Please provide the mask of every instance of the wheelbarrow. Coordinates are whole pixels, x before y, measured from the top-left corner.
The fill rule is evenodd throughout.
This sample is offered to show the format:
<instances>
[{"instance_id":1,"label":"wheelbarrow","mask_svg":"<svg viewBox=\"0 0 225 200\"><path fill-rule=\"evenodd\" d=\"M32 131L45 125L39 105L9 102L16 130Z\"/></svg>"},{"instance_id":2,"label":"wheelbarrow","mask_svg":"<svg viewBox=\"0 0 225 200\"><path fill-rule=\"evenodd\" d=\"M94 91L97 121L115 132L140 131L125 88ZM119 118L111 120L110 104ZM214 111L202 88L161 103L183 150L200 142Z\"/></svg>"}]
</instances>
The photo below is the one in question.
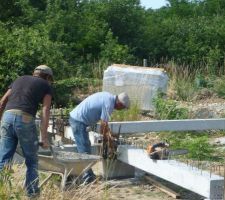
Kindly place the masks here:
<instances>
[{"instance_id":1,"label":"wheelbarrow","mask_svg":"<svg viewBox=\"0 0 225 200\"><path fill-rule=\"evenodd\" d=\"M39 161L38 163L39 167L39 170L50 172L52 173L50 174L58 174L62 176L61 185L61 189L64 190L65 188L67 178L69 175L73 175L77 177L77 178L87 171L95 164L99 161L101 160L101 156L74 152L70 151L61 151L58 149L54 148L54 146L50 146L50 150L43 150L41 147L38 153L38 157ZM19 155L23 156L21 148L17 148L17 151L16 151ZM40 187L49 179L51 175L40 184Z\"/></svg>"}]
</instances>

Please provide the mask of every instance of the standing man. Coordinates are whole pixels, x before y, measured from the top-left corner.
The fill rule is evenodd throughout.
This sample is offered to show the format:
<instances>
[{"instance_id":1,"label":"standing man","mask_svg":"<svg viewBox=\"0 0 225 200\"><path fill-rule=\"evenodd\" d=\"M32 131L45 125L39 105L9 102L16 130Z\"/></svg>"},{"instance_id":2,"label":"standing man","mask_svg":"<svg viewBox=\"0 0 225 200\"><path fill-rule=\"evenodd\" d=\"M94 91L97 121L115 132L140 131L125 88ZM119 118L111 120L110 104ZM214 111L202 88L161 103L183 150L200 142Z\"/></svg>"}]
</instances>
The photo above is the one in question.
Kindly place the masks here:
<instances>
[{"instance_id":1,"label":"standing man","mask_svg":"<svg viewBox=\"0 0 225 200\"><path fill-rule=\"evenodd\" d=\"M122 109L129 108L130 103L128 95L126 93L122 93L118 95L114 95L110 93L106 92L98 92L88 97L83 101L70 113L70 117L69 121L72 128L73 134L77 145L77 149L79 153L84 153L91 154L91 145L88 133L86 129L89 126L95 125L100 119L101 122L101 126L100 130L102 135L109 130L108 126L108 122L112 113L114 109L120 110ZM89 171L84 174L83 179L84 183L90 183L96 178L91 168Z\"/></svg>"},{"instance_id":2,"label":"standing man","mask_svg":"<svg viewBox=\"0 0 225 200\"><path fill-rule=\"evenodd\" d=\"M12 159L19 141L24 156L27 169L26 174L26 180L25 184L28 197L33 197L38 196L40 192L38 186L39 181L38 174L38 137L35 122L35 118L40 102L42 106L41 139L43 143L43 148L49 147L47 130L49 119L52 94L51 83L53 80L53 73L50 67L45 65L41 65L36 67L33 73L33 76L27 75L17 78L9 87L7 91L0 101L0 117L1 121L0 138L0 170L2 170Z\"/></svg>"}]
</instances>

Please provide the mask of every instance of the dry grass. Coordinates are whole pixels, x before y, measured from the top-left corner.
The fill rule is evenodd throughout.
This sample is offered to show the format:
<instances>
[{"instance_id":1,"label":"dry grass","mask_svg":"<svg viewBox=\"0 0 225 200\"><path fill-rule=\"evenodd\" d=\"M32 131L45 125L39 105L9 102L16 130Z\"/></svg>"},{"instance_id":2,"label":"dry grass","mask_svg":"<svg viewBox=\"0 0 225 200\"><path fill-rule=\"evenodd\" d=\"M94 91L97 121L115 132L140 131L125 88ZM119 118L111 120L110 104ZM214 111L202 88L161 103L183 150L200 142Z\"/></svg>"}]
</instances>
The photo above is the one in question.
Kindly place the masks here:
<instances>
[{"instance_id":1,"label":"dry grass","mask_svg":"<svg viewBox=\"0 0 225 200\"><path fill-rule=\"evenodd\" d=\"M25 170L24 165L18 165L14 164L10 170L5 171L1 171L0 178L0 199L3 200L7 200L12 199L21 200L25 198L25 193L23 189L24 181L24 176L20 175L25 173Z\"/></svg>"},{"instance_id":2,"label":"dry grass","mask_svg":"<svg viewBox=\"0 0 225 200\"><path fill-rule=\"evenodd\" d=\"M109 189L105 181L97 181L92 183L88 185L80 186L74 184L69 186L65 191L61 191L58 185L52 181L50 181L43 187L41 197L38 199L45 200L56 200L54 199L61 200L90 200L90 199L94 200L98 200L102 199L104 200L108 199L110 187Z\"/></svg>"},{"instance_id":3,"label":"dry grass","mask_svg":"<svg viewBox=\"0 0 225 200\"><path fill-rule=\"evenodd\" d=\"M196 94L196 90L194 80L198 71L199 70L195 70L195 71L186 66L179 66L173 63L170 63L167 68L167 69L169 76L170 79L167 92L169 98L177 100L188 101L192 100Z\"/></svg>"},{"instance_id":4,"label":"dry grass","mask_svg":"<svg viewBox=\"0 0 225 200\"><path fill-rule=\"evenodd\" d=\"M41 191L41 196L37 199L42 200L91 200L89 199L96 200L100 200L100 199L104 200L109 199L109 192L111 188L108 187L106 181L101 181L97 179L96 181L90 184L82 186L76 185L78 184L73 184L67 187L66 191L61 191L60 186L60 181L59 177L53 176L47 183L42 186ZM26 197L25 192L23 188L25 177L25 173L26 167L23 165L14 164L11 171L7 172L7 175L0 177L3 183L0 187L0 200L7 200L11 199L18 200L26 200L30 199ZM40 172L40 184L46 177L46 173Z\"/></svg>"}]
</instances>

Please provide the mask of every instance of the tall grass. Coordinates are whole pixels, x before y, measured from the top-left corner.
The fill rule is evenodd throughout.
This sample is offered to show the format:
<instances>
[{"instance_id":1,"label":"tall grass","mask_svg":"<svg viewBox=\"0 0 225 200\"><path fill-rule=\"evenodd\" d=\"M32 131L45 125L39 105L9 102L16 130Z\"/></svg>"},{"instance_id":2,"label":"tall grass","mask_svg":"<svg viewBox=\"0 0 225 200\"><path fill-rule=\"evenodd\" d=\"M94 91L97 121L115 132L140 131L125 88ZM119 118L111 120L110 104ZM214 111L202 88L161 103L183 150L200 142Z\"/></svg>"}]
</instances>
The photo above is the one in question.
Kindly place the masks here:
<instances>
[{"instance_id":1,"label":"tall grass","mask_svg":"<svg viewBox=\"0 0 225 200\"><path fill-rule=\"evenodd\" d=\"M89 199L97 200L101 199L106 200L110 199L110 188L108 186L106 181L101 181L97 180L90 184L81 186L74 183L68 187L65 191L61 191L60 186L60 180L54 176L50 179L49 179L47 183L42 186L41 191L41 196L36 199L43 200L91 200ZM0 200L26 200L30 199L26 197L25 191L23 187L25 178L25 172L26 168L24 164L20 165L14 163L11 170L4 170L0 172ZM46 173L39 172L40 176L40 184L46 176Z\"/></svg>"},{"instance_id":2,"label":"tall grass","mask_svg":"<svg viewBox=\"0 0 225 200\"><path fill-rule=\"evenodd\" d=\"M211 73L209 69L205 69L201 66L198 67L193 69L193 67L181 65L178 65L173 62L169 62L167 66L166 64L166 69L168 73L170 80L169 78L168 89L168 97L177 100L188 101L192 101L198 94L203 88L205 88L219 97L224 98L225 98L225 77L224 72Z\"/></svg>"},{"instance_id":3,"label":"tall grass","mask_svg":"<svg viewBox=\"0 0 225 200\"><path fill-rule=\"evenodd\" d=\"M5 169L0 172L0 199L3 200L9 200L13 199L17 200L21 200L25 199L25 193L23 189L24 180L23 176L20 175L23 174L24 174L24 169L25 169L23 165L16 165L14 164L12 168L8 169ZM15 171L16 173L16 174L14 173Z\"/></svg>"},{"instance_id":4,"label":"tall grass","mask_svg":"<svg viewBox=\"0 0 225 200\"><path fill-rule=\"evenodd\" d=\"M191 69L187 66L179 66L172 62L171 61L168 65L167 69L169 76L170 80L169 81L168 93L169 97L174 98L172 99L187 101L191 100L194 97L197 90L195 86L195 79L197 74L199 73L198 70L193 71L193 69Z\"/></svg>"},{"instance_id":5,"label":"tall grass","mask_svg":"<svg viewBox=\"0 0 225 200\"><path fill-rule=\"evenodd\" d=\"M102 79L103 77L104 70L109 66L109 62L103 59L101 59L96 62L94 62L91 66L91 73L93 78L98 79Z\"/></svg>"},{"instance_id":6,"label":"tall grass","mask_svg":"<svg viewBox=\"0 0 225 200\"><path fill-rule=\"evenodd\" d=\"M225 98L225 76L220 76L222 77L217 77L214 81L213 87L213 91L220 97Z\"/></svg>"}]
</instances>

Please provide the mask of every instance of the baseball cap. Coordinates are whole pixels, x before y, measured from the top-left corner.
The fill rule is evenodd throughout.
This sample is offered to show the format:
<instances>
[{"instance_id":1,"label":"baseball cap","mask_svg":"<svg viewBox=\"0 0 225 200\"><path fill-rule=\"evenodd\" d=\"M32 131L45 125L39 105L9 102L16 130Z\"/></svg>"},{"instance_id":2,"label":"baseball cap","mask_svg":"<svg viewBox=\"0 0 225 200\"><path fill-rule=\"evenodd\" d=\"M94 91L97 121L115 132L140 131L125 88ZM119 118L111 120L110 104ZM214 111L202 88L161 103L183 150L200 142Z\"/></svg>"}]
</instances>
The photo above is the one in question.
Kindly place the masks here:
<instances>
[{"instance_id":1,"label":"baseball cap","mask_svg":"<svg viewBox=\"0 0 225 200\"><path fill-rule=\"evenodd\" d=\"M120 93L118 96L118 100L123 104L125 108L129 108L130 104L129 95L128 97L127 93L123 92L124 93Z\"/></svg>"},{"instance_id":2,"label":"baseball cap","mask_svg":"<svg viewBox=\"0 0 225 200\"><path fill-rule=\"evenodd\" d=\"M53 77L53 73L51 68L45 65L39 65L41 66L37 66L34 71L39 71L45 74L47 74Z\"/></svg>"}]
</instances>

